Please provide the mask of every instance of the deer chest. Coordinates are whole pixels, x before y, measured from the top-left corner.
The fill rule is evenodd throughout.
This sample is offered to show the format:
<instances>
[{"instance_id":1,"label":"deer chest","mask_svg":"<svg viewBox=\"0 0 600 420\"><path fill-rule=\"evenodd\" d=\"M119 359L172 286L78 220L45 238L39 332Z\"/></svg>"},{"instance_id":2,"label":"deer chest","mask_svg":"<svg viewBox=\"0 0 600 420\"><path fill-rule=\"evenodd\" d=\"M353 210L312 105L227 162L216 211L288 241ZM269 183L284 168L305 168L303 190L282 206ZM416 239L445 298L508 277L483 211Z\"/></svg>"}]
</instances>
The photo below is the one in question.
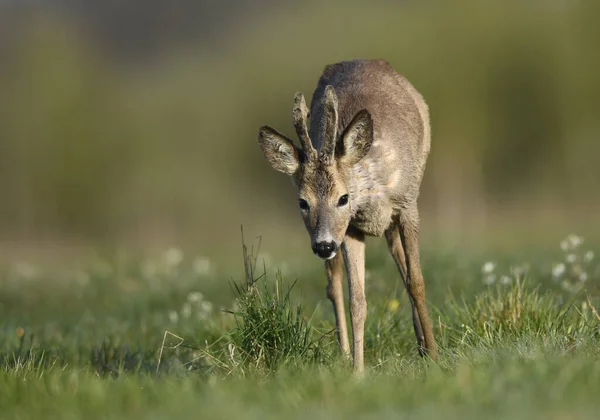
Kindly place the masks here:
<instances>
[{"instance_id":1,"label":"deer chest","mask_svg":"<svg viewBox=\"0 0 600 420\"><path fill-rule=\"evenodd\" d=\"M350 225L367 235L379 237L383 235L385 231L391 224L393 212L392 206L384 200L371 200L359 206L353 216Z\"/></svg>"}]
</instances>

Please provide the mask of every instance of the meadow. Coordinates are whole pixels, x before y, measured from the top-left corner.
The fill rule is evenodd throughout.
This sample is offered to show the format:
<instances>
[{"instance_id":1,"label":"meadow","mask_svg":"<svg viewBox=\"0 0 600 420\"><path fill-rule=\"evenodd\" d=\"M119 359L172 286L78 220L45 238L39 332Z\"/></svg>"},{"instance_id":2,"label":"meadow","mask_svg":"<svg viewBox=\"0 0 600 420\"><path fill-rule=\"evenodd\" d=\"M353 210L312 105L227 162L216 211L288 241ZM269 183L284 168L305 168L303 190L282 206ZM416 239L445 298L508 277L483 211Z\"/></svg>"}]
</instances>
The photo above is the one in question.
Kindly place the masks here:
<instances>
[{"instance_id":1,"label":"meadow","mask_svg":"<svg viewBox=\"0 0 600 420\"><path fill-rule=\"evenodd\" d=\"M0 2L0 419L141 418L399 418L597 418L600 407L600 263L599 186L600 80L600 2L499 2L472 0L461 2L259 2L192 0L165 2L133 0L126 2ZM441 353L437 362L418 357L405 288L382 239L367 241L366 376L360 381L352 377L350 363L337 353L332 307L326 298L324 264L312 255L289 178L273 173L256 143L257 128L266 123L290 135L293 92L310 96L325 64L356 58L385 58L414 84L428 101L432 120L432 147L419 198L423 268L430 311ZM239 225L246 226L244 253L239 238Z\"/></svg>"},{"instance_id":2,"label":"meadow","mask_svg":"<svg viewBox=\"0 0 600 420\"><path fill-rule=\"evenodd\" d=\"M173 247L151 258L122 252L97 257L78 266L65 264L44 265L21 261L3 265L0 272L0 418L282 418L374 418L521 418L570 419L597 418L600 375L600 277L600 265L596 262L595 245L573 234L554 246L515 253L468 253L454 250L424 249L422 259L432 317L441 354L437 363L417 356L407 297L396 269L383 244L370 240L367 258L366 376L360 381L352 376L350 363L337 353L332 310L323 292L326 282L321 263L316 258L280 260L259 249L260 242L246 239L244 249L227 266Z\"/></svg>"}]
</instances>

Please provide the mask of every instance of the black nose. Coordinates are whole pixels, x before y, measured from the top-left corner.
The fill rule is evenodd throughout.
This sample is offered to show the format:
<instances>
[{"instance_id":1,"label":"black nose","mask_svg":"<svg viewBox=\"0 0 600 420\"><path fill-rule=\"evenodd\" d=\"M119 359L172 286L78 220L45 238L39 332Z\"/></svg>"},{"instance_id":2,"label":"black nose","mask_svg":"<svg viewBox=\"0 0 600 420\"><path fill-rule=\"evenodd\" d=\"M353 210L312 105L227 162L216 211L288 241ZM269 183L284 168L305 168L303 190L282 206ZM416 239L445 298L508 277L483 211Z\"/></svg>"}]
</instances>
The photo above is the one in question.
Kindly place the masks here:
<instances>
[{"instance_id":1,"label":"black nose","mask_svg":"<svg viewBox=\"0 0 600 420\"><path fill-rule=\"evenodd\" d=\"M336 244L333 242L320 242L313 245L313 252L322 258L329 258L336 250Z\"/></svg>"}]
</instances>

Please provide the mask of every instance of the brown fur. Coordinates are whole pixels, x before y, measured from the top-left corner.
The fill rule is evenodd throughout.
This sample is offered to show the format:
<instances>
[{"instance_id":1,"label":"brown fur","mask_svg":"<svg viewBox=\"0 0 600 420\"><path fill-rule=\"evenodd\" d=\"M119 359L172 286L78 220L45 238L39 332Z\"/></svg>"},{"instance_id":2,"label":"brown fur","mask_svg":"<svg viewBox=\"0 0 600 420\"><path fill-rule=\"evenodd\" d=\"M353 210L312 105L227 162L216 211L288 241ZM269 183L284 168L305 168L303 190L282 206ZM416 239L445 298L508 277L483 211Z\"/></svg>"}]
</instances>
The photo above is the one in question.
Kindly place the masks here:
<instances>
[{"instance_id":1,"label":"brown fur","mask_svg":"<svg viewBox=\"0 0 600 420\"><path fill-rule=\"evenodd\" d=\"M259 136L260 146L273 168L292 176L301 199L306 201L308 208L300 211L313 244L326 237L341 247L349 280L354 366L357 371L363 371L363 340L366 305L364 293L364 235L381 236L385 233L389 247L404 280L413 309L415 330L420 352L436 358L437 350L425 301L424 283L420 268L418 239L419 221L417 202L421 182L430 148L430 131L428 107L416 89L384 60L352 60L326 66L312 96L309 129L306 120L308 113L303 96L296 93L293 122L303 148L296 148L291 141L271 128L262 127ZM339 257L335 255L334 260L326 262L329 282L328 295L334 304L339 334L345 334L346 329L338 283L340 266ZM349 195L349 205L340 205L340 196ZM343 351L348 339L339 338Z\"/></svg>"}]
</instances>

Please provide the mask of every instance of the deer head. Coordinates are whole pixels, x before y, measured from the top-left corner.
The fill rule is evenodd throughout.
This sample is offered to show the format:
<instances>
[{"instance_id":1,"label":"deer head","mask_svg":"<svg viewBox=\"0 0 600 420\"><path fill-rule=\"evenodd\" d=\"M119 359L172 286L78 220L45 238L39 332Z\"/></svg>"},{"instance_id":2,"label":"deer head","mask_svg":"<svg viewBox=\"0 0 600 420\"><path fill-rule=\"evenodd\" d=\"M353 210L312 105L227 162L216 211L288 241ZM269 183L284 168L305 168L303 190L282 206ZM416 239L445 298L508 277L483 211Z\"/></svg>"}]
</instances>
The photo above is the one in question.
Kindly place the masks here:
<instances>
[{"instance_id":1,"label":"deer head","mask_svg":"<svg viewBox=\"0 0 600 420\"><path fill-rule=\"evenodd\" d=\"M293 111L293 122L301 147L297 147L289 138L270 127L264 126L259 129L259 144L266 158L274 169L291 176L297 188L300 211L306 227L310 235L313 252L323 259L330 259L334 257L344 238L353 214L353 198L350 194L349 185L352 167L368 153L373 140L373 121L367 109L359 111L341 133L338 133L338 101L333 86L327 85L322 100L323 110L317 131L321 146L318 151L314 148L308 133L307 120L309 113L302 93L296 93Z\"/></svg>"}]
</instances>

